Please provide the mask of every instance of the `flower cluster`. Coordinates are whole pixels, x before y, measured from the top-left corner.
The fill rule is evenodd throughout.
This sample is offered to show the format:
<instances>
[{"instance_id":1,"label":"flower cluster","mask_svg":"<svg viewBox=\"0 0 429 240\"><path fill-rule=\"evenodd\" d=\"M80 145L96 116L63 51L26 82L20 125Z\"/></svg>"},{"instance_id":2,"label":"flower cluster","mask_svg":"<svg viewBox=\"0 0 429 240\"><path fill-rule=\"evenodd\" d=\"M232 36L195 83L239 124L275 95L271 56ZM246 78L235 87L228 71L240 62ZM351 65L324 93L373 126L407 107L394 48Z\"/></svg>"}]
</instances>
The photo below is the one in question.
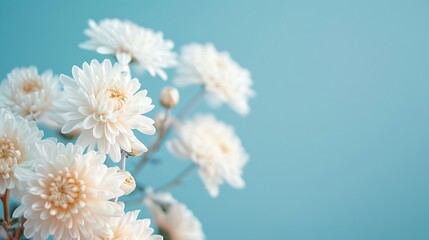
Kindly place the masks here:
<instances>
[{"instance_id":1,"label":"flower cluster","mask_svg":"<svg viewBox=\"0 0 429 240\"><path fill-rule=\"evenodd\" d=\"M183 47L178 59L173 49L173 41L164 39L163 33L139 26L133 22L116 19L104 19L97 23L91 19L85 34L90 38L79 47L115 57L114 63L108 59L101 61L93 60L71 68L71 74L54 75L49 69L40 75L36 67L16 68L9 73L0 85L0 199L4 207L0 236L5 239L21 239L22 236L35 239L66 239L182 240L204 240L205 236L201 223L187 206L173 198L167 191L177 186L196 168L210 196L215 197L219 195L219 187L225 182L235 188L244 188L243 170L248 160L248 155L233 127L219 120L212 114L198 114L188 119L190 112L202 95L206 96L210 103L218 104L225 103L241 115L248 114L250 109L248 102L254 95L250 73L234 61L227 52L220 52L211 44L190 44ZM165 143L172 156L190 161L188 166L169 182L154 190L150 187L153 183L140 184L139 174L145 164L155 161L153 155ZM154 108L147 85L133 75L146 71L152 76L167 79L166 68L177 67L177 73L173 82L178 86L199 85L202 90L174 116L172 109L180 107L180 96L178 88L167 86L158 94L161 108L153 119L149 116ZM129 209L136 200L140 203L146 204L154 220L138 217L147 213ZM56 138L44 138L39 125L61 132ZM141 135L156 135L152 143L143 143ZM10 203L13 198L20 203L11 215ZM127 157L140 157L135 161L127 164ZM166 142L170 132L174 135Z\"/></svg>"}]
</instances>

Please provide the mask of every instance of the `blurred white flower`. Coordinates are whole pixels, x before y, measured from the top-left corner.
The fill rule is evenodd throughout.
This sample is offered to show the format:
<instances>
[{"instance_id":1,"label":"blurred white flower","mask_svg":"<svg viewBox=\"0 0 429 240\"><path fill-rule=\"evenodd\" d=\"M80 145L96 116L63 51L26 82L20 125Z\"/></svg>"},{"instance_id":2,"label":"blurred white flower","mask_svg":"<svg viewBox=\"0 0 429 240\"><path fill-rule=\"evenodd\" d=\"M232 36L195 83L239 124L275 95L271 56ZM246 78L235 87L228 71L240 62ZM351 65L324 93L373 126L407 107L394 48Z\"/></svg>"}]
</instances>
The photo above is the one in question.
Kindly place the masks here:
<instances>
[{"instance_id":1,"label":"blurred white flower","mask_svg":"<svg viewBox=\"0 0 429 240\"><path fill-rule=\"evenodd\" d=\"M180 86L184 86L194 84L199 85L203 85L205 91L206 91L209 102L216 106L222 103L227 103L237 112L242 115L247 114L250 110L248 103L249 98L254 96L254 92L252 88L252 80L249 71L238 65L230 56L227 52L218 52L215 47L211 44L202 45L198 44L190 44L182 48L177 74L174 82Z\"/></svg>"},{"instance_id":2,"label":"blurred white flower","mask_svg":"<svg viewBox=\"0 0 429 240\"><path fill-rule=\"evenodd\" d=\"M22 215L27 219L24 225L24 234L27 238L40 239L46 239L50 234L55 239L92 239L96 236L111 237L113 233L109 228L111 217L118 217L123 215L122 205L109 200L124 194L120 187L126 176L124 173L119 172L117 167L109 168L104 164L105 156L92 151L83 155L83 149L77 146L58 144L48 141L38 147L40 158L35 167L34 173L28 175L25 183L27 190L20 200L22 204L14 212L14 218Z\"/></svg>"},{"instance_id":3,"label":"blurred white flower","mask_svg":"<svg viewBox=\"0 0 429 240\"><path fill-rule=\"evenodd\" d=\"M33 120L45 124L50 127L58 129L63 122L60 115L58 115L58 110L54 107L53 103L61 98L62 93L60 84L57 76L53 74L50 70L44 72L43 74L39 75L36 67L30 67L26 68L15 68L7 75L7 79L3 81L0 87L0 106L9 107L18 114L29 120Z\"/></svg>"},{"instance_id":4,"label":"blurred white flower","mask_svg":"<svg viewBox=\"0 0 429 240\"><path fill-rule=\"evenodd\" d=\"M167 86L163 88L160 95L160 103L166 108L171 108L177 105L179 101L180 96L178 91L177 88Z\"/></svg>"},{"instance_id":5,"label":"blurred white flower","mask_svg":"<svg viewBox=\"0 0 429 240\"><path fill-rule=\"evenodd\" d=\"M159 229L159 234L163 235L164 240L204 240L205 238L203 230L200 222L188 208L184 204L177 201L168 193L151 193L145 199L145 203L149 208Z\"/></svg>"},{"instance_id":6,"label":"blurred white flower","mask_svg":"<svg viewBox=\"0 0 429 240\"><path fill-rule=\"evenodd\" d=\"M64 100L57 102L58 108L65 112L64 116L68 122L62 128L62 133L69 133L80 128L81 132L77 140L77 144L85 147L89 146L89 150L93 150L96 144L99 151L109 155L114 162L118 162L121 157L121 149L127 152L143 152L147 151L147 147L135 137L133 130L135 129L145 134L153 135L155 131L154 121L143 115L153 109L152 100L147 96L147 90L139 91L141 85L137 78L131 79L122 75L118 64L112 65L109 60L105 60L100 64L97 60L93 60L90 64L84 63L82 69L76 66L72 68L73 78L63 75L60 78L64 85L65 96Z\"/></svg>"},{"instance_id":7,"label":"blurred white flower","mask_svg":"<svg viewBox=\"0 0 429 240\"><path fill-rule=\"evenodd\" d=\"M113 233L113 236L108 238L97 238L104 240L162 240L163 238L158 235L151 235L154 231L150 226L150 219L143 219L139 220L137 219L139 212L137 209L136 211L132 211L128 212L121 217L117 217L111 218L111 229Z\"/></svg>"},{"instance_id":8,"label":"blurred white flower","mask_svg":"<svg viewBox=\"0 0 429 240\"><path fill-rule=\"evenodd\" d=\"M149 72L152 76L159 75L162 79L167 80L167 75L163 69L176 65L176 55L172 50L175 44L170 40L164 40L162 32L156 32L150 29L141 27L129 21L124 21L117 19L103 19L98 24L94 21L89 19L89 29L85 30L85 34L91 39L79 45L83 49L94 50L101 54L107 54L115 56L119 63L124 64L128 64L133 61L137 62L143 69Z\"/></svg>"},{"instance_id":9,"label":"blurred white flower","mask_svg":"<svg viewBox=\"0 0 429 240\"><path fill-rule=\"evenodd\" d=\"M248 160L248 156L243 147L240 140L236 135L232 127L217 120L211 115L198 115L193 119L183 122L177 129L177 138L167 143L168 149L179 158L189 158L200 167L199 174L204 182L207 189L212 197L216 197L219 193L218 187L225 181L235 188L240 188L244 187L245 183L241 176L242 174L242 169Z\"/></svg>"},{"instance_id":10,"label":"blurred white flower","mask_svg":"<svg viewBox=\"0 0 429 240\"><path fill-rule=\"evenodd\" d=\"M36 123L32 121L28 121L20 116L15 116L9 111L3 108L0 108L0 194L5 194L6 188L12 190L16 196L16 187L21 176L20 175L23 169L30 169L33 167L34 163L37 158L37 154L35 154L36 144L40 142L43 135L43 132L38 129Z\"/></svg>"}]
</instances>

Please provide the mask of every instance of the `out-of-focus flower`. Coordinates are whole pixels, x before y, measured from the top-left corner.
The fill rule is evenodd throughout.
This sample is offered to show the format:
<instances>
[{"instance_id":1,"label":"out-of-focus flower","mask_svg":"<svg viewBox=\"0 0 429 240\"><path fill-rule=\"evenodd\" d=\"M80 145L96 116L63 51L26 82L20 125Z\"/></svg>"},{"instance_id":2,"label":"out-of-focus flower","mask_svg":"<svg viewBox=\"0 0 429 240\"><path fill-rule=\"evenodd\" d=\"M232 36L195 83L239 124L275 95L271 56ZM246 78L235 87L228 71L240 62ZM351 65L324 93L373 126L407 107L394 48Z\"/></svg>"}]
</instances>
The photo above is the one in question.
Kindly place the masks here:
<instances>
[{"instance_id":1,"label":"out-of-focus flower","mask_svg":"<svg viewBox=\"0 0 429 240\"><path fill-rule=\"evenodd\" d=\"M91 39L79 45L83 49L94 50L101 54L114 55L120 64L127 64L133 61L137 62L143 69L149 72L152 76L159 75L162 79L167 80L167 75L163 69L176 65L176 55L172 50L175 44L170 40L164 40L162 32L156 32L152 30L141 27L129 21L124 21L117 19L103 19L98 24L92 20L89 21L89 29L85 30L85 34Z\"/></svg>"},{"instance_id":2,"label":"out-of-focus flower","mask_svg":"<svg viewBox=\"0 0 429 240\"><path fill-rule=\"evenodd\" d=\"M177 105L180 97L179 92L176 88L168 86L162 89L160 96L160 103L166 108L171 108Z\"/></svg>"},{"instance_id":3,"label":"out-of-focus flower","mask_svg":"<svg viewBox=\"0 0 429 240\"><path fill-rule=\"evenodd\" d=\"M177 138L167 143L168 149L179 158L189 158L200 167L199 174L211 196L214 197L219 194L219 185L225 181L235 188L240 188L244 187L245 183L241 176L242 174L242 169L248 160L248 156L243 147L240 140L236 135L232 127L217 120L211 115L198 115L195 118L182 123L177 129Z\"/></svg>"},{"instance_id":4,"label":"out-of-focus flower","mask_svg":"<svg viewBox=\"0 0 429 240\"><path fill-rule=\"evenodd\" d=\"M254 92L252 89L252 80L249 71L241 67L233 60L227 52L218 52L215 47L211 44L202 45L198 44L191 44L182 48L177 74L175 79L175 83L181 86L194 84L203 86L207 94L208 100L214 105L219 105L222 103L227 103L237 112L242 115L247 114L250 110L248 103L249 98L254 96Z\"/></svg>"},{"instance_id":5,"label":"out-of-focus flower","mask_svg":"<svg viewBox=\"0 0 429 240\"><path fill-rule=\"evenodd\" d=\"M50 234L55 239L92 239L96 236L110 237L114 234L110 229L110 217L119 217L123 215L122 205L109 200L124 195L120 187L126 176L116 167L109 168L104 164L105 155L93 151L83 154L83 148L69 144L65 145L47 141L38 147L40 158L35 167L34 173L28 175L24 183L27 191L20 199L22 204L14 211L14 218L22 215L27 219L24 225L24 234L27 238L40 239L46 239Z\"/></svg>"},{"instance_id":6,"label":"out-of-focus flower","mask_svg":"<svg viewBox=\"0 0 429 240\"><path fill-rule=\"evenodd\" d=\"M132 211L128 212L121 217L117 217L111 218L111 229L113 233L113 236L108 238L96 238L102 240L163 240L162 236L156 235L151 234L155 231L150 227L150 219L143 219L139 220L137 219L139 212L137 209L136 211Z\"/></svg>"},{"instance_id":7,"label":"out-of-focus flower","mask_svg":"<svg viewBox=\"0 0 429 240\"><path fill-rule=\"evenodd\" d=\"M151 193L145 199L145 203L149 208L159 229L159 233L164 237L164 240L204 240L205 238L203 230L200 222L188 208L184 204L177 201L168 193Z\"/></svg>"},{"instance_id":8,"label":"out-of-focus flower","mask_svg":"<svg viewBox=\"0 0 429 240\"><path fill-rule=\"evenodd\" d=\"M29 120L33 120L45 124L50 127L58 129L63 122L61 117L58 113L58 109L54 107L53 103L61 98L62 93L60 84L57 76L53 74L50 70L44 72L43 74L39 75L36 67L29 67L27 68L15 68L7 75L7 79L3 81L0 87L0 106L12 108L11 109L16 113Z\"/></svg>"},{"instance_id":9,"label":"out-of-focus flower","mask_svg":"<svg viewBox=\"0 0 429 240\"><path fill-rule=\"evenodd\" d=\"M134 191L136 187L136 183L133 177L130 172L120 170L126 174L126 177L120 187L124 192L124 195L127 195Z\"/></svg>"},{"instance_id":10,"label":"out-of-focus flower","mask_svg":"<svg viewBox=\"0 0 429 240\"><path fill-rule=\"evenodd\" d=\"M12 189L15 195L20 176L21 170L26 169L30 169L33 167L34 163L37 158L37 154L35 154L36 144L40 142L43 135L43 132L38 129L36 123L32 121L28 121L20 116L15 116L9 111L3 108L0 108L0 194L4 194L7 189Z\"/></svg>"},{"instance_id":11,"label":"out-of-focus flower","mask_svg":"<svg viewBox=\"0 0 429 240\"><path fill-rule=\"evenodd\" d=\"M112 65L109 60L104 60L101 64L94 59L90 64L84 63L82 69L76 66L72 68L73 78L63 75L60 78L64 85L65 96L64 100L57 102L58 108L65 112L64 116L68 122L62 128L62 133L68 133L78 130L82 131L77 140L77 144L85 147L89 146L90 151L97 145L99 151L109 155L114 162L118 162L121 158L121 149L127 152L137 151L142 152L148 151L146 146L137 139L133 132L134 128L135 129L145 134L151 135L155 133L154 122L153 120L143 115L153 109L152 100L147 95L147 90L139 91L140 84L137 78L131 79L122 75L118 64Z\"/></svg>"}]
</instances>

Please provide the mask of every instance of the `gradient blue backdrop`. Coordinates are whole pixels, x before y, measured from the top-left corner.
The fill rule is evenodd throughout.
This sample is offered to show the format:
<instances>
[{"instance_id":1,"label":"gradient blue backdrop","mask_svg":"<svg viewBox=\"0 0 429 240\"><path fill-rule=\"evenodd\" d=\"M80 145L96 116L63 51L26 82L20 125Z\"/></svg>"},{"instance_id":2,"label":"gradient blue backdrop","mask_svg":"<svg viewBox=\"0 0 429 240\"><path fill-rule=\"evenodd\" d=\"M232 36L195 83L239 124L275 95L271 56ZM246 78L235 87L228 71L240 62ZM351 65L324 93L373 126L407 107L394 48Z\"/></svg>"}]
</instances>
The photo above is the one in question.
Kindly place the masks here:
<instances>
[{"instance_id":1,"label":"gradient blue backdrop","mask_svg":"<svg viewBox=\"0 0 429 240\"><path fill-rule=\"evenodd\" d=\"M97 54L80 49L76 46L87 38L82 34L90 17L97 20L107 17L115 17L132 20L144 26L163 31L166 37L175 41L177 50L184 44L191 42L213 42L219 49L228 50L237 61L252 71L257 97L251 101L252 113L243 119L225 106L217 110L215 115L234 125L252 159L245 170L246 189L239 191L224 186L218 199L210 198L196 174L192 175L181 188L174 191L177 198L188 204L202 222L208 239L325 239L329 240L360 239L429 239L428 137L429 109L429 1L219 1L71 1L59 3L52 1L0 1L0 75L2 79L15 66L37 65L41 71L51 67L56 73L70 74L72 65L79 65L94 58L104 59ZM139 180L152 183L156 186L168 180L173 173L185 166L184 162L168 158L169 154L164 149L158 156L164 160L163 166L149 166ZM142 80L155 100L157 91L166 83L144 75ZM188 100L195 89L191 88L183 92L183 101ZM204 102L196 110L209 111Z\"/></svg>"}]
</instances>

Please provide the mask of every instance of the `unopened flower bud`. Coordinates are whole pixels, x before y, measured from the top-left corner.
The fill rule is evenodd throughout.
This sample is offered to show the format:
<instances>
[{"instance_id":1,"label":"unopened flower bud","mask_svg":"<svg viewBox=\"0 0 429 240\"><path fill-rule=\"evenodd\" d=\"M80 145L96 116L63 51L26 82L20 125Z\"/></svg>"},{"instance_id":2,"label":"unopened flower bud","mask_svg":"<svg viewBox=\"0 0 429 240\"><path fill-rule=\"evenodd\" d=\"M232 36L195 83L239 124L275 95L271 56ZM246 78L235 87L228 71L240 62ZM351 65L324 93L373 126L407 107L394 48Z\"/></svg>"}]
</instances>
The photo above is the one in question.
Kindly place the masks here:
<instances>
[{"instance_id":1,"label":"unopened flower bud","mask_svg":"<svg viewBox=\"0 0 429 240\"><path fill-rule=\"evenodd\" d=\"M120 189L124 191L124 195L127 195L134 191L136 187L136 183L133 177L128 171L124 171L127 175L127 176L122 184L121 183Z\"/></svg>"},{"instance_id":2,"label":"unopened flower bud","mask_svg":"<svg viewBox=\"0 0 429 240\"><path fill-rule=\"evenodd\" d=\"M164 88L161 92L160 98L160 102L164 107L169 108L176 106L179 101L179 92L176 88L168 86L166 87L164 87Z\"/></svg>"}]
</instances>

